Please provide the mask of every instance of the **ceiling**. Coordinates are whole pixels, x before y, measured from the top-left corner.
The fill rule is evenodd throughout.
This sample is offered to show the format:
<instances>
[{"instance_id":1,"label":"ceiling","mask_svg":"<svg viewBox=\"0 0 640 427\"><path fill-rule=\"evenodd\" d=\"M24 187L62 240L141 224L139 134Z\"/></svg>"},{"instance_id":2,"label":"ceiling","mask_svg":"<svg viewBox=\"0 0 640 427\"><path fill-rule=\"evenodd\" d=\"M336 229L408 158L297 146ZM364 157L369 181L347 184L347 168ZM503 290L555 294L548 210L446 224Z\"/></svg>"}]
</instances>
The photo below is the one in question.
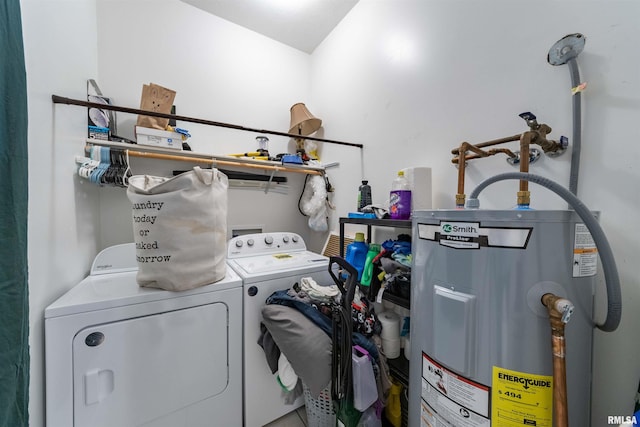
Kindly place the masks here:
<instances>
[{"instance_id":1,"label":"ceiling","mask_svg":"<svg viewBox=\"0 0 640 427\"><path fill-rule=\"evenodd\" d=\"M360 0L181 0L184 2L224 19L259 33L270 38L310 54L326 37L356 4Z\"/></svg>"}]
</instances>

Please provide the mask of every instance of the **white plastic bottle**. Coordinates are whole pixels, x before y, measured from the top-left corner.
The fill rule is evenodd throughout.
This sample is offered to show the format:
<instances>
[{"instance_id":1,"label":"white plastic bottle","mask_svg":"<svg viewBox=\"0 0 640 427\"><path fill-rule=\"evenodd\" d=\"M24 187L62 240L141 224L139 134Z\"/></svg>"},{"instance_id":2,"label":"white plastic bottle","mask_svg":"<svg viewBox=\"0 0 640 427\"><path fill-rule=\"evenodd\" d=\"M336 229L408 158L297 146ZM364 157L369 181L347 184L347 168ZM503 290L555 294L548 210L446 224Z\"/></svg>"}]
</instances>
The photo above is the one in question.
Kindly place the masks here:
<instances>
[{"instance_id":1,"label":"white plastic bottle","mask_svg":"<svg viewBox=\"0 0 640 427\"><path fill-rule=\"evenodd\" d=\"M404 176L404 171L399 171L397 177L393 180L390 195L390 208L389 210L391 219L399 219L403 220L410 219L411 213L411 188L408 181Z\"/></svg>"}]
</instances>

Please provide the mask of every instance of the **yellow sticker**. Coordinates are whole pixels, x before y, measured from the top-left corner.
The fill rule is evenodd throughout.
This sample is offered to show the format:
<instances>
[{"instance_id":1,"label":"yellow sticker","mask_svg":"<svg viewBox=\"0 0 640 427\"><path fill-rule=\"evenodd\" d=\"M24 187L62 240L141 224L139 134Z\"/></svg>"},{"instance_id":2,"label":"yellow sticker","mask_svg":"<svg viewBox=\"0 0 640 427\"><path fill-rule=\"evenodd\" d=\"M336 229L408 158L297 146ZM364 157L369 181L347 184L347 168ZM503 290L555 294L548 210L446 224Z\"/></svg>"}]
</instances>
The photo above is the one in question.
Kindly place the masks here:
<instances>
[{"instance_id":1,"label":"yellow sticker","mask_svg":"<svg viewBox=\"0 0 640 427\"><path fill-rule=\"evenodd\" d=\"M523 426L552 427L553 377L532 374L509 370L494 366L492 378L492 427L519 427Z\"/></svg>"},{"instance_id":2,"label":"yellow sticker","mask_svg":"<svg viewBox=\"0 0 640 427\"><path fill-rule=\"evenodd\" d=\"M276 254L275 253L274 258L279 259L284 259L291 258L293 257L289 254Z\"/></svg>"}]
</instances>

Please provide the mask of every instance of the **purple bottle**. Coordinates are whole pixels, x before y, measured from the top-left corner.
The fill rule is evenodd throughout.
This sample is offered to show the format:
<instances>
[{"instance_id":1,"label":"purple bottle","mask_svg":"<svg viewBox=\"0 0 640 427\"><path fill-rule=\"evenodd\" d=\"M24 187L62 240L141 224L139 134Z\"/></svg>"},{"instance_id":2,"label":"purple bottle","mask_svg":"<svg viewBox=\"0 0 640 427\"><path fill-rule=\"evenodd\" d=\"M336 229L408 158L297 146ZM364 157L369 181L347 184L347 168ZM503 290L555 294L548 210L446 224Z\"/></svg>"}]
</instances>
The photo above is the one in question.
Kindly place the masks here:
<instances>
[{"instance_id":1,"label":"purple bottle","mask_svg":"<svg viewBox=\"0 0 640 427\"><path fill-rule=\"evenodd\" d=\"M404 171L399 171L397 177L393 180L390 195L390 217L393 219L398 219L403 220L410 219L411 215L411 191L409 182L404 176Z\"/></svg>"}]
</instances>

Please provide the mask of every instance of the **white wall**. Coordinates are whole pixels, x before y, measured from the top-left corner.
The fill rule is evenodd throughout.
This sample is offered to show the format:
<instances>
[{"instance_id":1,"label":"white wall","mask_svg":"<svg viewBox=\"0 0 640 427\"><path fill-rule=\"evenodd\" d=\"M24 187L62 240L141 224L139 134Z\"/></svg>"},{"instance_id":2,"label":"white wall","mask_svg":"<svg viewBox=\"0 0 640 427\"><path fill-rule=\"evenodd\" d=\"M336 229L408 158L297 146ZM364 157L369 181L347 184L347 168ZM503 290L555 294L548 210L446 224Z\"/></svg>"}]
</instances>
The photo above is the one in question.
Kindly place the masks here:
<instances>
[{"instance_id":1,"label":"white wall","mask_svg":"<svg viewBox=\"0 0 640 427\"><path fill-rule=\"evenodd\" d=\"M637 55L639 3L630 1L549 1L530 3L507 1L420 1L362 0L313 54L312 77L313 100L318 115L324 118L326 138L341 138L365 144L362 160L349 147L323 147L328 158L341 160L335 201L342 216L352 209L361 174L370 180L374 202L385 202L396 170L410 166L430 166L433 170L434 208L453 208L458 171L451 163L451 150L464 141L475 143L520 133L528 129L517 114L530 110L554 129L550 137L572 136L570 81L568 66L550 66L545 59L552 44L567 34L579 32L587 36L585 50L578 58L582 80L589 84L583 95L583 138L579 196L591 209L601 211L601 222L616 256L623 287L623 318L616 333L596 332L592 426L606 425L606 415L630 414L640 373L638 340L640 281L633 265L638 258L635 226L639 221L640 194L635 187L640 180L640 169L634 166L639 155L637 118L640 108L640 60ZM502 157L468 162L466 193L482 180L499 172L514 171ZM515 205L516 181L496 184L483 192L480 200L484 208L509 208ZM570 151L558 159L544 158L529 169L568 186ZM565 209L566 203L547 190L531 184L532 206L538 209ZM600 291L597 305L601 319L606 302Z\"/></svg>"},{"instance_id":2,"label":"white wall","mask_svg":"<svg viewBox=\"0 0 640 427\"><path fill-rule=\"evenodd\" d=\"M30 426L44 426L44 308L87 275L94 256L101 248L131 240L130 206L123 189L96 186L76 176L75 156L82 155L86 136L86 108L51 104L51 94L78 99L86 98L86 79L96 78L104 93L112 97L116 104L136 108L139 104L142 84L152 82L177 90L177 114L252 127L287 132L289 124L289 107L297 102L309 102L310 59L308 55L212 16L179 1L147 1L21 0L28 81L30 181L29 231L30 343L31 349ZM232 190L229 194L229 225L259 225L267 231L288 230L297 231L318 246L325 241L321 233L311 233L303 216L298 213L297 202L305 178L300 174L287 174L289 181L288 194L250 190ZM217 154L251 151L257 148L254 134L179 122L194 135L189 141L194 151ZM141 161L132 161L133 173L171 173L171 169L190 168L190 164ZM274 154L290 150L288 138L272 137L269 149ZM132 137L135 117L118 115L123 136ZM172 24L142 25L150 22L165 23L169 17Z\"/></svg>"},{"instance_id":3,"label":"white wall","mask_svg":"<svg viewBox=\"0 0 640 427\"><path fill-rule=\"evenodd\" d=\"M75 175L74 155L82 154L82 145L78 143L86 125L86 110L52 105L51 94L81 98L86 95L86 78L96 77L97 65L97 53L95 23L95 2L82 0L53 1L35 0L22 0L21 4L29 105L29 207L28 234L30 317L30 426L44 426L44 308L84 277L97 250L98 223L97 219L98 201L96 189L80 181Z\"/></svg>"},{"instance_id":4,"label":"white wall","mask_svg":"<svg viewBox=\"0 0 640 427\"><path fill-rule=\"evenodd\" d=\"M252 128L287 132L289 127L289 109L295 102L305 102L313 112L313 106L309 103L310 85L310 56L177 0L147 1L98 0L99 84L103 92L112 98L115 104L135 108L139 107L142 85L152 82L177 91L175 102L177 114ZM300 174L286 174L290 188L286 195L258 190L230 190L229 195L229 227L241 225L261 225L265 231L294 231L315 242L314 250L320 250L324 241L322 233L311 233L305 217L298 213L297 203L305 176ZM194 151L220 155L253 151L258 148L254 137L260 134L184 122L177 125L189 130L192 135L188 142ZM106 246L132 240L128 199L122 189L102 189L101 194L101 245ZM159 162L152 168L146 163L132 161L133 173L171 173L172 169L188 169L194 165ZM269 151L273 155L294 150L289 138L270 135ZM119 134L132 138L137 115L118 114ZM157 23L152 26L143 23Z\"/></svg>"}]
</instances>

